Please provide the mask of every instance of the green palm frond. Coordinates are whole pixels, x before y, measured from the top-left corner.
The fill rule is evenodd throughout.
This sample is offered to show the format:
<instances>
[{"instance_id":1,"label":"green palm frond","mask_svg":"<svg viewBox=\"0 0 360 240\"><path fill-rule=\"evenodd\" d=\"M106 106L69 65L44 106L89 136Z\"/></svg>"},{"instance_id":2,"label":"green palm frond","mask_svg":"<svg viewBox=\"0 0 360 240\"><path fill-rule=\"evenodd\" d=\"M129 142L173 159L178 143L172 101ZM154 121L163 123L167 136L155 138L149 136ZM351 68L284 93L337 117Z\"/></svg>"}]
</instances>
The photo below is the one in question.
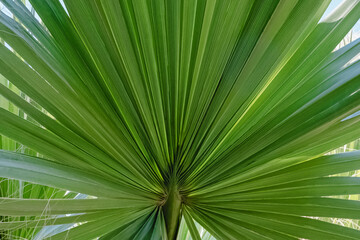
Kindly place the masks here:
<instances>
[{"instance_id":1,"label":"green palm frond","mask_svg":"<svg viewBox=\"0 0 360 240\"><path fill-rule=\"evenodd\" d=\"M6 195L0 197L0 233L4 236L15 229L33 234L24 238L36 239L186 239L360 239L360 231L322 220L360 218L360 201L337 196L360 194L360 180L356 177L337 174L360 169L360 151L323 155L360 137L360 38L334 51L359 18L360 4L358 0L345 1L327 17L319 22L330 1L261 0L129 1L107 0L30 0L31 8L19 0L0 0L6 10L0 13L0 93L7 105L0 108L0 128L2 149L0 153L0 177L28 183L33 187L62 192L53 196L35 195L13 198ZM23 152L4 147L8 141L25 147ZM44 226L59 226L53 233L45 234ZM86 199L75 197L76 193L86 194ZM22 113L12 111L8 104Z\"/></svg>"},{"instance_id":2,"label":"green palm frond","mask_svg":"<svg viewBox=\"0 0 360 240\"><path fill-rule=\"evenodd\" d=\"M76 193L41 185L35 184L20 180L13 179L14 175L11 175L11 179L5 178L0 178L0 196L2 200L7 199L12 199L16 201L20 199L40 199L63 198L72 198L76 197ZM24 216L22 211L17 215L12 212L10 216L6 216L3 211L0 217L0 239L40 239L36 237L44 234L46 231L41 230L42 227L48 225L48 223L41 223L44 222L43 216ZM0 136L0 149L6 150L15 154L20 153L30 156L39 156L39 154L19 143L4 136ZM35 123L31 117L26 115L23 111L10 102L2 96L0 96L0 100L1 108L6 109L19 117ZM5 86L7 90L11 90L13 94L21 95L22 99L32 102L29 98L22 93L17 88L0 75L1 86ZM2 166L0 172L2 177L7 176L6 172L12 171L3 167L6 160L1 158ZM49 233L53 232L55 234L59 226L53 226L53 231L48 231ZM26 175L30 170L27 166L23 165L21 166L26 169L25 173ZM0 205L6 209L7 206L4 201L1 201ZM66 225L65 230L74 225L73 223ZM42 209L45 214L46 208ZM23 179L21 176L19 179Z\"/></svg>"}]
</instances>

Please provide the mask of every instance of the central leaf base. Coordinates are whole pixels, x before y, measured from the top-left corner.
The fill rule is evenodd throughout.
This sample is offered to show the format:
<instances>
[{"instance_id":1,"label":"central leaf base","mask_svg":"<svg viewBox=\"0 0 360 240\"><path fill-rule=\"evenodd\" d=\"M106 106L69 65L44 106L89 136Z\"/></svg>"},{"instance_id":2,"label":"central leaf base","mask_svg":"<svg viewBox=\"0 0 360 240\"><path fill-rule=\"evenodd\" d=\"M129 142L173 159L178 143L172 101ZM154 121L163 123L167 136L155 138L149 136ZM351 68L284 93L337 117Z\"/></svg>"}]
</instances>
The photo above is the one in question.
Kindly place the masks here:
<instances>
[{"instance_id":1,"label":"central leaf base","mask_svg":"<svg viewBox=\"0 0 360 240\"><path fill-rule=\"evenodd\" d=\"M168 188L166 201L162 208L163 208L164 217L165 219L166 227L168 238L169 240L176 239L177 234L180 222L181 203L181 197L178 190L178 187L174 178L170 179L170 180Z\"/></svg>"}]
</instances>

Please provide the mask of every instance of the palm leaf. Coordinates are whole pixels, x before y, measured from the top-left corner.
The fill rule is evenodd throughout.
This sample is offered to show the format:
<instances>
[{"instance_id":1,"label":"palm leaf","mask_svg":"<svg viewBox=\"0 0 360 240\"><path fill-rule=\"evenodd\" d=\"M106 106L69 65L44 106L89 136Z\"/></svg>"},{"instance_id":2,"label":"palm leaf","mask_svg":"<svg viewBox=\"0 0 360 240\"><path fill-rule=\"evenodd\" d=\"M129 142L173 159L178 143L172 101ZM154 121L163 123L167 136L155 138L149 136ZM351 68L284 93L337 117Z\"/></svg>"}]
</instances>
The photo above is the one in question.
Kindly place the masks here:
<instances>
[{"instance_id":1,"label":"palm leaf","mask_svg":"<svg viewBox=\"0 0 360 240\"><path fill-rule=\"evenodd\" d=\"M0 0L7 11L0 12L0 55L1 93L0 126L2 150L0 154L0 177L13 179L14 183L31 182L34 194L25 198L2 195L0 201L0 228L2 236L17 229L34 233L26 238L77 239L188 239L258 239L360 239L359 231L321 220L325 218L360 219L358 200L340 199L336 196L359 194L359 178L335 175L360 169L360 151L322 156L328 152L360 137L360 108L360 39L333 51L359 18L360 1L345 1L327 17L319 22L330 1L217 1L213 0L181 1L140 1L30 0L31 8L19 0ZM62 194L40 197L34 193L40 189L62 189ZM26 151L16 151L16 146L8 149L9 144L24 144ZM86 194L86 199L74 198L74 192ZM56 230L41 227L59 225Z\"/></svg>"}]
</instances>

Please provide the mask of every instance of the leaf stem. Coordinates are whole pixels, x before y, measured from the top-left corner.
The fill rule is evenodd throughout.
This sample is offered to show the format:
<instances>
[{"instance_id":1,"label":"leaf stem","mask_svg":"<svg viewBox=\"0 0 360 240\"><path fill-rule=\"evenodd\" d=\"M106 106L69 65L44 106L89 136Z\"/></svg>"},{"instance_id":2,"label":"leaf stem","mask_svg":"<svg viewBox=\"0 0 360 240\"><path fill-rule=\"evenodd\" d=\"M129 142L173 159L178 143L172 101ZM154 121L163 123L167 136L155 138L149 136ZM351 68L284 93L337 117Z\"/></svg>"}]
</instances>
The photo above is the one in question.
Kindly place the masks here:
<instances>
[{"instance_id":1,"label":"leaf stem","mask_svg":"<svg viewBox=\"0 0 360 240\"><path fill-rule=\"evenodd\" d=\"M175 240L177 235L180 221L181 203L181 197L179 193L175 175L174 177L171 177L169 182L168 189L167 198L165 204L163 205L163 209L166 227L168 239L171 240Z\"/></svg>"}]
</instances>

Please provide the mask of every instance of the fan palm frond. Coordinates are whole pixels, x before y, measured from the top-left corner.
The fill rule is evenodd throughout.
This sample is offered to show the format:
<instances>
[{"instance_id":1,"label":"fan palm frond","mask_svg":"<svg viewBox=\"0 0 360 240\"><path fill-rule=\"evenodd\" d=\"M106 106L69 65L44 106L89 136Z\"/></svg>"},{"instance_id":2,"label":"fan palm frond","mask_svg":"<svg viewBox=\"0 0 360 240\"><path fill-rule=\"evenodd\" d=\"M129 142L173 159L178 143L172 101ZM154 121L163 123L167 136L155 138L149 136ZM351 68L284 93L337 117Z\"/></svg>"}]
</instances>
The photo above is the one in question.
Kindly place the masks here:
<instances>
[{"instance_id":1,"label":"fan palm frond","mask_svg":"<svg viewBox=\"0 0 360 240\"><path fill-rule=\"evenodd\" d=\"M31 196L20 198L0 197L0 215L4 218L20 217L19 220L0 222L1 235L12 229L44 231L41 227L55 225L66 226L51 234L38 235L38 239L149 239L201 239L360 239L360 231L320 220L324 218L360 219L360 201L336 198L343 195L360 194L360 179L336 174L360 169L360 151L323 156L328 152L360 137L360 60L360 38L333 51L359 18L360 4L358 0L345 1L327 17L319 22L330 1L248 0L145 1L55 0L30 0L33 12L19 0L0 0L8 13L0 12L0 73L3 77L0 86L0 94L27 117L16 114L7 107L0 108L0 133L5 137L25 146L30 152L17 152L10 149L0 151L0 176L31 183L35 188L62 189L61 194L50 197ZM86 194L86 199L75 198L76 193Z\"/></svg>"}]
</instances>

